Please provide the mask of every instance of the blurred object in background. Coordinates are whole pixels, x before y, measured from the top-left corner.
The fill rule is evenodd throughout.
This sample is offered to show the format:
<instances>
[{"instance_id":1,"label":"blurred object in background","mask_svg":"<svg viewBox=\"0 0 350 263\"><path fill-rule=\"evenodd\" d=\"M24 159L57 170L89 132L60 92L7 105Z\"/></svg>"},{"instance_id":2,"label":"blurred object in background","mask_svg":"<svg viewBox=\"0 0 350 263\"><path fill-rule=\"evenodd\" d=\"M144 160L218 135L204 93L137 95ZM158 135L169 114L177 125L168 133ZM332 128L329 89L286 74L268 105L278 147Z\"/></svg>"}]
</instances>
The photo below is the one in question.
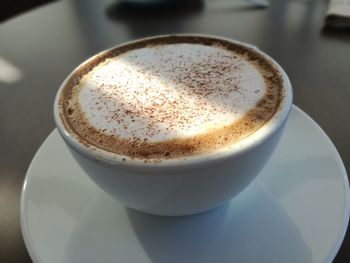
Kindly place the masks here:
<instances>
[{"instance_id":1,"label":"blurred object in background","mask_svg":"<svg viewBox=\"0 0 350 263\"><path fill-rule=\"evenodd\" d=\"M4 58L0 56L0 84L1 82L5 83L9 83L11 84L21 80L23 76L23 74L21 70L16 66Z\"/></svg>"},{"instance_id":2,"label":"blurred object in background","mask_svg":"<svg viewBox=\"0 0 350 263\"><path fill-rule=\"evenodd\" d=\"M138 38L142 36L146 36L158 34L170 34L183 31L186 26L188 20L201 14L205 8L205 4L203 0L172 0L166 1L158 0L162 3L155 4L152 0L149 2L145 0L141 5L136 2L123 0L114 2L106 8L107 17L118 24L121 23L125 25L129 33L132 38ZM158 21L164 21L161 23Z\"/></svg>"},{"instance_id":3,"label":"blurred object in background","mask_svg":"<svg viewBox=\"0 0 350 263\"><path fill-rule=\"evenodd\" d=\"M251 7L260 8L264 8L269 6L269 0L205 0L201 1L195 0L119 0L119 4L134 8L156 8L163 7L163 8L176 6L177 7L181 5L193 5L192 1L193 2L203 2L207 8L211 9L213 7L221 9L230 8L238 8L236 7L243 8Z\"/></svg>"},{"instance_id":4,"label":"blurred object in background","mask_svg":"<svg viewBox=\"0 0 350 263\"><path fill-rule=\"evenodd\" d=\"M0 22L2 22L8 19L21 13L34 8L45 4L48 3L56 1L57 0L1 0L0 3Z\"/></svg>"},{"instance_id":5,"label":"blurred object in background","mask_svg":"<svg viewBox=\"0 0 350 263\"><path fill-rule=\"evenodd\" d=\"M326 25L333 27L346 28L350 28L350 0L331 0L329 6L328 10L326 14L326 20L325 18Z\"/></svg>"},{"instance_id":6,"label":"blurred object in background","mask_svg":"<svg viewBox=\"0 0 350 263\"><path fill-rule=\"evenodd\" d=\"M219 10L227 9L233 9L231 8L237 9L241 8L242 9L254 9L267 8L270 4L268 0L206 0L206 7L209 9L221 9Z\"/></svg>"},{"instance_id":7,"label":"blurred object in background","mask_svg":"<svg viewBox=\"0 0 350 263\"><path fill-rule=\"evenodd\" d=\"M190 0L120 0L118 1L119 3L118 4L132 8L150 8L169 7L176 6L186 4L189 2L194 2Z\"/></svg>"},{"instance_id":8,"label":"blurred object in background","mask_svg":"<svg viewBox=\"0 0 350 263\"><path fill-rule=\"evenodd\" d=\"M120 0L115 2L111 5L115 9L122 9L125 11L133 12L131 11L140 12L150 12L167 11L165 10L174 11L181 10L185 11L187 8L191 8L195 6L203 5L203 0Z\"/></svg>"}]
</instances>

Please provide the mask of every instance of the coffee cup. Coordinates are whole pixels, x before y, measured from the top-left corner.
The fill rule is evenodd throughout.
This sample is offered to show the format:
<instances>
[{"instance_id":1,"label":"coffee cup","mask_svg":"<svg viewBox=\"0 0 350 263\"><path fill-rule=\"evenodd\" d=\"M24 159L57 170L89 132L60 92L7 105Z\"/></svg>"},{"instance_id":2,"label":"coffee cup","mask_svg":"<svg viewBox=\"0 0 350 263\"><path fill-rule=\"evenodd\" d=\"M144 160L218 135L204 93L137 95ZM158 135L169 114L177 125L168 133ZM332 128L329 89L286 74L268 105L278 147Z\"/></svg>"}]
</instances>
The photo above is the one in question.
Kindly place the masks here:
<instances>
[{"instance_id":1,"label":"coffee cup","mask_svg":"<svg viewBox=\"0 0 350 263\"><path fill-rule=\"evenodd\" d=\"M64 80L57 93L54 104L54 117L57 129L76 161L93 181L104 191L126 206L149 214L171 216L191 215L209 210L224 204L242 192L258 175L271 156L283 132L292 104L292 88L286 73L274 60L254 46L229 39L213 36L192 34L156 36L126 43L97 54L80 65Z\"/></svg>"}]
</instances>

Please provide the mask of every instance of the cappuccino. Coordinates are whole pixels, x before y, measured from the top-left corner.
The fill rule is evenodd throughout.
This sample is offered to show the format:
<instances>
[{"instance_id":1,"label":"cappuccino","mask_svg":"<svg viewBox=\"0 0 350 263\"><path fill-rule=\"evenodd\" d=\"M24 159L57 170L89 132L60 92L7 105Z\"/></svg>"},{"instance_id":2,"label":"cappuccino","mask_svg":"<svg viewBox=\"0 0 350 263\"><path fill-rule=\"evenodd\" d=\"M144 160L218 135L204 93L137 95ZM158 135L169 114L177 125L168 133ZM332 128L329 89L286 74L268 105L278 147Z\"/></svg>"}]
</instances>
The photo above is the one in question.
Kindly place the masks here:
<instances>
[{"instance_id":1,"label":"cappuccino","mask_svg":"<svg viewBox=\"0 0 350 263\"><path fill-rule=\"evenodd\" d=\"M237 142L251 135L270 120L279 109L285 94L282 76L269 59L252 48L225 40L208 37L188 36L167 36L133 42L101 53L79 67L68 80L59 98L60 116L65 128L79 137L81 142L114 153L131 157L147 159L151 158L168 159L190 156L210 152Z\"/></svg>"}]
</instances>

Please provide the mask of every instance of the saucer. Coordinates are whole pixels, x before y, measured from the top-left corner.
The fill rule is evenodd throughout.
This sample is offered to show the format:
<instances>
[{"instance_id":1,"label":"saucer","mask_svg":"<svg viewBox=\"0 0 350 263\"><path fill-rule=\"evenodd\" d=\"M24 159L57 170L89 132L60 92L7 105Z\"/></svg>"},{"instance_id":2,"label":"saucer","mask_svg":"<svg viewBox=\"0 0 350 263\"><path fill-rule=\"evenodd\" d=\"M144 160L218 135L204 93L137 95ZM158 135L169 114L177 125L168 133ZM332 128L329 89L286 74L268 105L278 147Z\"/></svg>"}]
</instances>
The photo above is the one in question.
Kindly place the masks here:
<instances>
[{"instance_id":1,"label":"saucer","mask_svg":"<svg viewBox=\"0 0 350 263\"><path fill-rule=\"evenodd\" d=\"M20 212L22 232L26 246L33 261L47 263L65 262L84 263L93 262L140 263L235 262L265 262L274 263L331 262L337 253L345 234L349 217L349 185L345 169L337 151L327 136L316 123L301 110L293 106L285 131L277 148L270 160L256 180L246 189L228 203L214 210L198 215L183 217L161 217L144 214L125 207L98 188L75 162L56 130L52 132L37 152L28 170L22 191Z\"/></svg>"}]
</instances>

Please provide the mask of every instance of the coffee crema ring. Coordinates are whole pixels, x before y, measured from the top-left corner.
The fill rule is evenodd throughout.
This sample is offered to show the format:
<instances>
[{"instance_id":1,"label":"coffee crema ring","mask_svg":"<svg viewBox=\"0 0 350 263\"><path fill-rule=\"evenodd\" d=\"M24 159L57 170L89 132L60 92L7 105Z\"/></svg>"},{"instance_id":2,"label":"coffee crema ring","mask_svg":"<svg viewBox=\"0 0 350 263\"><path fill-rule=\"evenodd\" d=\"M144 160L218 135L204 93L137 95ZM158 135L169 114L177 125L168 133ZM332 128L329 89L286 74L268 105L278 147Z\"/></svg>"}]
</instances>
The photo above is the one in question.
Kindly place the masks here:
<instances>
[{"instance_id":1,"label":"coffee crema ring","mask_svg":"<svg viewBox=\"0 0 350 263\"><path fill-rule=\"evenodd\" d=\"M87 146L91 145L110 152L135 158L148 159L152 158L167 159L190 156L210 152L237 142L251 135L269 121L279 109L284 97L284 85L282 76L271 61L253 48L226 40L208 37L166 36L133 42L101 53L79 67L68 80L59 99L61 118L67 130L79 136L80 141Z\"/></svg>"}]
</instances>

